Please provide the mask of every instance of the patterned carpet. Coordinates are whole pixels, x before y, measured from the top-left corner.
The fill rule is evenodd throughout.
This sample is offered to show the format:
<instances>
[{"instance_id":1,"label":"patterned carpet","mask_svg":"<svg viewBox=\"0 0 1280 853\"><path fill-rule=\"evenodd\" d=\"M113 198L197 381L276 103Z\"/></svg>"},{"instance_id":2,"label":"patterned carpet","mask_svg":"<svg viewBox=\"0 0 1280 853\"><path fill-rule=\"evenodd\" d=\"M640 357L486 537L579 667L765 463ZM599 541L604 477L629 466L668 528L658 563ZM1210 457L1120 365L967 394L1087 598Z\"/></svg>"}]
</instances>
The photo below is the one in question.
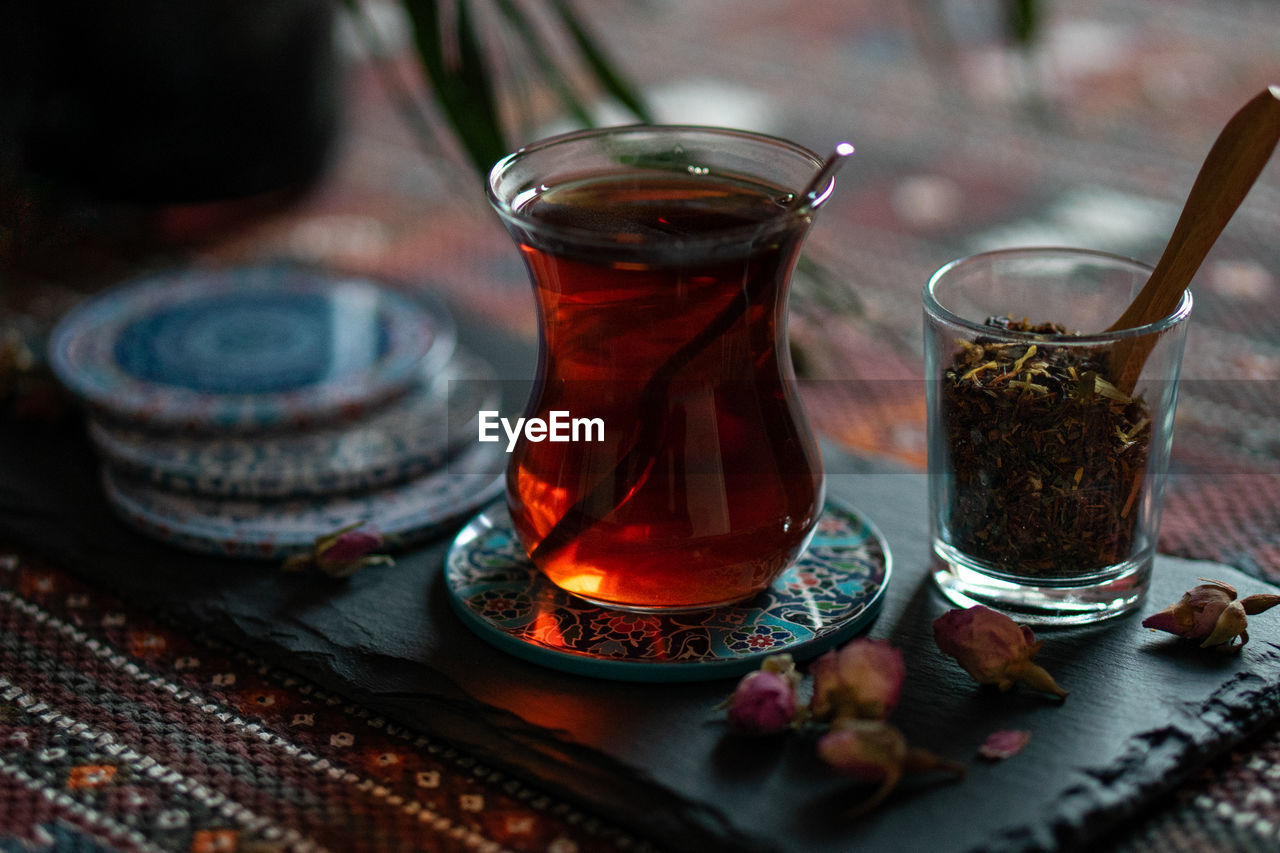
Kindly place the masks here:
<instances>
[{"instance_id":1,"label":"patterned carpet","mask_svg":"<svg viewBox=\"0 0 1280 853\"><path fill-rule=\"evenodd\" d=\"M648 849L648 845L422 734L389 722L274 667L206 638L191 638L87 587L57 569L19 553L0 550L0 850L153 851L188 850L194 853L349 850L553 851L557 853Z\"/></svg>"}]
</instances>

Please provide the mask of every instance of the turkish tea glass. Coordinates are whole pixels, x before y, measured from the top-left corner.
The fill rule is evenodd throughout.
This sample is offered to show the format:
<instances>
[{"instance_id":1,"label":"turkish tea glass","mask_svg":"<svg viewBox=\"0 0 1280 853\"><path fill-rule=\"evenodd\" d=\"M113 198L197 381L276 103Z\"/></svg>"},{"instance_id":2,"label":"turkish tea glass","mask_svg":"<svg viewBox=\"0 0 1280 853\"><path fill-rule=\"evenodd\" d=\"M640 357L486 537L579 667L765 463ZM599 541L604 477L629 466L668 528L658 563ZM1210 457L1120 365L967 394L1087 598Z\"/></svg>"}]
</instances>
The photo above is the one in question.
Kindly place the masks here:
<instances>
[{"instance_id":1,"label":"turkish tea glass","mask_svg":"<svg viewBox=\"0 0 1280 853\"><path fill-rule=\"evenodd\" d=\"M531 278L538 308L540 343L536 377L525 415L527 426L513 448L507 470L507 502L516 533L534 563L554 584L588 601L618 609L661 612L709 608L747 599L765 589L807 546L823 506L824 478L819 452L797 396L787 339L787 292L791 271L819 200L800 206L796 199L822 164L816 154L782 139L727 129L667 126L629 126L566 134L527 146L496 164L489 177L489 198L518 247Z\"/></svg>"},{"instance_id":2,"label":"turkish tea glass","mask_svg":"<svg viewBox=\"0 0 1280 853\"><path fill-rule=\"evenodd\" d=\"M929 498L934 580L948 598L962 606L982 603L1034 624L1079 624L1113 617L1136 606L1146 592L1152 571L1173 430L1178 377L1192 300L1189 290L1173 313L1149 325L1105 333L1149 278L1150 267L1123 257L1082 249L1029 248L992 251L956 260L935 273L924 289ZM1112 365L1123 350L1146 354L1139 374L1116 375Z\"/></svg>"}]
</instances>

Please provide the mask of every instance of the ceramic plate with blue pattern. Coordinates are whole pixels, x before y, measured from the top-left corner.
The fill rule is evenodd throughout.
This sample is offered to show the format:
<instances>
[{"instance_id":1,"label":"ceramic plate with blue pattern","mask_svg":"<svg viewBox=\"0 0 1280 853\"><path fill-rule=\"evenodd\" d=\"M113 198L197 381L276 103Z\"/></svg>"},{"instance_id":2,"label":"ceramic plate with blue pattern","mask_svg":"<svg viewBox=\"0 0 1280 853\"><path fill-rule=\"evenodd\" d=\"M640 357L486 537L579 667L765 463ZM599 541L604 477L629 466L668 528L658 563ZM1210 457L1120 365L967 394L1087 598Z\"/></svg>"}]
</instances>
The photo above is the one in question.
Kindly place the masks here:
<instances>
[{"instance_id":1,"label":"ceramic plate with blue pattern","mask_svg":"<svg viewBox=\"0 0 1280 853\"><path fill-rule=\"evenodd\" d=\"M90 419L89 436L116 469L165 490L229 498L276 498L370 490L402 482L443 466L450 453L475 440L478 411L496 408L501 390L491 367L478 357L459 349L448 364L424 378L422 385L353 422L258 435L229 432L215 435L160 434L144 429Z\"/></svg>"},{"instance_id":2,"label":"ceramic plate with blue pattern","mask_svg":"<svg viewBox=\"0 0 1280 853\"><path fill-rule=\"evenodd\" d=\"M879 532L852 507L829 500L808 549L768 590L747 602L713 609L664 615L611 610L586 602L555 587L529 562L516 538L504 504L488 506L458 534L446 558L445 581L453 608L471 629L498 648L535 663L576 674L619 680L658 682L688 681L740 675L755 669L766 656L787 651L798 660L813 657L869 627L879 613L891 571L890 551Z\"/></svg>"},{"instance_id":3,"label":"ceramic plate with blue pattern","mask_svg":"<svg viewBox=\"0 0 1280 853\"><path fill-rule=\"evenodd\" d=\"M50 366L64 384L103 417L153 429L212 432L300 427L359 414L416 384L422 372L443 366L451 355L456 336L452 319L442 305L426 297L410 296L366 279L289 266L196 268L153 275L107 289L74 308L52 331L49 350Z\"/></svg>"},{"instance_id":4,"label":"ceramic plate with blue pattern","mask_svg":"<svg viewBox=\"0 0 1280 853\"><path fill-rule=\"evenodd\" d=\"M160 490L121 475L104 465L103 482L108 498L119 515L142 532L186 550L228 556L277 560L310 548L318 537L355 523L382 534L391 548L408 546L444 532L503 492L505 455L497 445L474 443L438 470L402 484L375 491L325 498L303 498L272 501L241 499L220 499Z\"/></svg>"}]
</instances>

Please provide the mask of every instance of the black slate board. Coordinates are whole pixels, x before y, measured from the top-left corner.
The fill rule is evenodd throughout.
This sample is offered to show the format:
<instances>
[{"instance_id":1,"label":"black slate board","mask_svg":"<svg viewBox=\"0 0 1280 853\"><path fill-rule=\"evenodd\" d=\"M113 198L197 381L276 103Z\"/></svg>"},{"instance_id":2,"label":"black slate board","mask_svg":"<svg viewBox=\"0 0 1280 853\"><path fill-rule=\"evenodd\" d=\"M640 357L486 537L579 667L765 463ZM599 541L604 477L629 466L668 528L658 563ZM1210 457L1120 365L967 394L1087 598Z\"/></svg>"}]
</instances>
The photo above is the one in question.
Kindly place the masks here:
<instances>
[{"instance_id":1,"label":"black slate board","mask_svg":"<svg viewBox=\"0 0 1280 853\"><path fill-rule=\"evenodd\" d=\"M148 610L239 646L410 726L453 740L480 758L583 802L664 847L688 850L1016 850L1072 848L1094 841L1135 810L1280 713L1280 621L1261 616L1254 620L1253 640L1240 655L1209 654L1138 626L1142 616L1175 599L1201 575L1228 580L1247 594L1267 586L1224 566L1160 558L1152 601L1141 613L1097 627L1040 632L1047 642L1039 658L1072 693L1064 704L1023 691L1003 695L978 688L933 646L929 623L947 608L926 579L924 475L892 472L828 451L829 491L859 506L884 532L893 552L895 573L883 614L871 631L905 648L909 677L896 720L914 742L970 765L962 782L911 781L870 818L851 821L844 811L867 793L821 767L806 736L745 740L729 736L713 707L732 689L733 681L648 686L593 680L544 669L506 656L470 634L450 611L439 575L446 540L400 557L395 568L369 570L344 583L276 573L272 566L187 555L147 539L116 522L100 495L94 458L78 427L55 431L0 424L0 537L33 548ZM1033 740L1022 754L996 765L972 760L984 736L999 728L1030 728ZM511 349L506 376L520 377L519 347Z\"/></svg>"}]
</instances>

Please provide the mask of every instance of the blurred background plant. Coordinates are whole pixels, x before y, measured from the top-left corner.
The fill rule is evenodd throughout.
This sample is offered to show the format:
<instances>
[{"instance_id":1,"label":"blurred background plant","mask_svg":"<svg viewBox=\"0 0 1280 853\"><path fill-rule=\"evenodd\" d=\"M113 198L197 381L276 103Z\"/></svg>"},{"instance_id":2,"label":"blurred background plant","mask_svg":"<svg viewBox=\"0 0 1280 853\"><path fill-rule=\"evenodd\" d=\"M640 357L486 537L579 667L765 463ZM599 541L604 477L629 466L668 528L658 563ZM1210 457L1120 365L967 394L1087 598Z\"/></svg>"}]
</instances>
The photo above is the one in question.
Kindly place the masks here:
<instances>
[{"instance_id":1,"label":"blurred background plant","mask_svg":"<svg viewBox=\"0 0 1280 853\"><path fill-rule=\"evenodd\" d=\"M342 0L368 52L383 65L385 78L414 132L435 153L448 144L436 130L441 119L473 168L481 175L525 137L547 112L539 107L551 97L552 107L580 128L595 125L599 99L611 99L640 123L654 120L640 92L626 79L569 0L402 0L401 5L411 25L413 45L433 103L424 105L408 80L399 73L367 0Z\"/></svg>"},{"instance_id":2,"label":"blurred background plant","mask_svg":"<svg viewBox=\"0 0 1280 853\"><path fill-rule=\"evenodd\" d=\"M1043 64L1045 10L1040 0L915 0L911 8L918 50L931 66L938 85L961 99L999 97L1023 108L1030 117L1042 120L1050 118L1043 89L1050 85Z\"/></svg>"}]
</instances>

